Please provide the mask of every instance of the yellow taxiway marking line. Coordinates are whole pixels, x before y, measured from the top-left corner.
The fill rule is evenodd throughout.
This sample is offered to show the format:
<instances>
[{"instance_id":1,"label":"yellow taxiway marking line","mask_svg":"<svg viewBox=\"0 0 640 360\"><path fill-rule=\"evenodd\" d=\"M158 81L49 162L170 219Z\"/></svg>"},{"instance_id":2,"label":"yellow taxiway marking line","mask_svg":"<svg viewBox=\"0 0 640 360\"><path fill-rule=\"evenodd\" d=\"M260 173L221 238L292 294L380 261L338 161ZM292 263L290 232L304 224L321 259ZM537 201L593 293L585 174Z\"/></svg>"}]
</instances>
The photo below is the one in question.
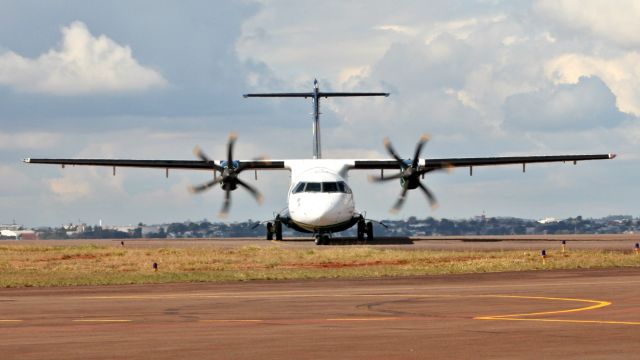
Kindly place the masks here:
<instances>
[{"instance_id":1,"label":"yellow taxiway marking line","mask_svg":"<svg viewBox=\"0 0 640 360\"><path fill-rule=\"evenodd\" d=\"M123 319L74 319L73 322L94 322L107 323L111 322L118 323L130 322L133 320Z\"/></svg>"},{"instance_id":2,"label":"yellow taxiway marking line","mask_svg":"<svg viewBox=\"0 0 640 360\"><path fill-rule=\"evenodd\" d=\"M487 316L489 318L505 318L526 317L530 316L553 315L558 314L578 312L592 310L605 307L611 305L611 302L605 301L584 299L568 298L547 297L527 296L505 295L490 295L487 297L498 298L530 299L537 300L546 300L557 301L576 302L589 303L594 305L585 307L551 311L528 313L514 314Z\"/></svg>"},{"instance_id":3,"label":"yellow taxiway marking line","mask_svg":"<svg viewBox=\"0 0 640 360\"><path fill-rule=\"evenodd\" d=\"M601 320L580 320L558 319L551 319L529 318L514 318L492 317L478 317L473 319L482 320L494 320L517 321L523 321L546 322L576 323L599 324L608 324L631 325L640 325L640 322L615 321Z\"/></svg>"},{"instance_id":4,"label":"yellow taxiway marking line","mask_svg":"<svg viewBox=\"0 0 640 360\"><path fill-rule=\"evenodd\" d=\"M583 307L559 310L539 312L501 315L485 316L473 317L477 320L494 320L517 321L553 322L570 323L603 324L638 325L640 325L640 322L624 321L598 320L584 320L562 319L555 319L539 318L538 316L563 314L587 311L593 310L606 307L613 303L606 301L584 299L547 297L526 296L504 295L487 295L483 297L524 299L543 300L577 302L588 303L593 305Z\"/></svg>"},{"instance_id":5,"label":"yellow taxiway marking line","mask_svg":"<svg viewBox=\"0 0 640 360\"><path fill-rule=\"evenodd\" d=\"M82 297L86 299L121 300L168 299L201 298L315 298L372 297L387 298L392 297L415 298L436 298L440 297L463 298L492 298L542 300L585 303L589 306L567 309L527 313L484 316L479 316L472 318L478 320L532 321L543 322L587 323L596 324L609 324L640 325L640 322L626 321L591 320L551 319L539 318L543 316L573 313L599 309L611 305L612 302L586 299L550 297L507 295L457 295L435 294L407 294L397 293L397 291L423 291L436 289L412 287L408 288L376 289L378 288L364 289L356 294L347 293L337 294L319 294L312 290L274 291L243 293L215 293L173 294L105 296ZM614 284L610 282L587 282L583 283L574 283L571 285L579 285ZM324 319L328 321L374 321L369 318L363 320L351 319ZM361 293L368 291L391 291L395 293L375 294ZM384 320L398 320L403 318L384 318ZM502 287L500 286L488 286L485 288ZM638 281L630 281L625 284L633 283ZM549 284L535 284L540 286ZM257 320L253 322L259 322L264 320Z\"/></svg>"}]
</instances>

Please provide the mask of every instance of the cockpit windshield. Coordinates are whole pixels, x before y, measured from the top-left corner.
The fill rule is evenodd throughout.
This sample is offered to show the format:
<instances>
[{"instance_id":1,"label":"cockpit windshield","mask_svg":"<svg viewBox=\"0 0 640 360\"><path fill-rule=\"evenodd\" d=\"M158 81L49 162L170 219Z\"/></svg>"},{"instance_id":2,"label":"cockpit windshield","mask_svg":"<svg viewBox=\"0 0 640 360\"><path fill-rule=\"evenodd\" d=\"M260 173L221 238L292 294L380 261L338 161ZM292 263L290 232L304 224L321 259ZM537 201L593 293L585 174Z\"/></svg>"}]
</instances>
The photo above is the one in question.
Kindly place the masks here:
<instances>
[{"instance_id":1,"label":"cockpit windshield","mask_svg":"<svg viewBox=\"0 0 640 360\"><path fill-rule=\"evenodd\" d=\"M312 182L308 182L310 183L307 183L304 191L307 192L321 192L321 183Z\"/></svg>"},{"instance_id":2,"label":"cockpit windshield","mask_svg":"<svg viewBox=\"0 0 640 360\"><path fill-rule=\"evenodd\" d=\"M325 192L338 192L338 187L337 182L323 182L322 185L322 191Z\"/></svg>"},{"instance_id":3,"label":"cockpit windshield","mask_svg":"<svg viewBox=\"0 0 640 360\"><path fill-rule=\"evenodd\" d=\"M292 192L293 194L304 192L313 192L336 193L344 193L351 194L351 190L348 186L344 181L339 181L337 182L301 182L297 184Z\"/></svg>"}]
</instances>

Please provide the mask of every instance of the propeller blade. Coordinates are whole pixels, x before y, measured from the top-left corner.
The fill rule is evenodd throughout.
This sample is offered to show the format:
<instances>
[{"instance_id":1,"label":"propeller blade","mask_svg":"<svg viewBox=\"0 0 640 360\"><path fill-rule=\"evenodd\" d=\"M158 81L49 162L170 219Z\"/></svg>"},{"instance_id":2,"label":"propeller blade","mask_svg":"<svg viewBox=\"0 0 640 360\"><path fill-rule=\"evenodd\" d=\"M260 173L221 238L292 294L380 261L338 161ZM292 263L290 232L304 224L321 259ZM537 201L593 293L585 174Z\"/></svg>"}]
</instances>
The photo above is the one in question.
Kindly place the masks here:
<instances>
[{"instance_id":1,"label":"propeller blade","mask_svg":"<svg viewBox=\"0 0 640 360\"><path fill-rule=\"evenodd\" d=\"M408 186L409 185L405 184L401 193L398 199L390 211L393 213L398 213L401 208L406 198L406 195L408 190Z\"/></svg>"},{"instance_id":2,"label":"propeller blade","mask_svg":"<svg viewBox=\"0 0 640 360\"><path fill-rule=\"evenodd\" d=\"M436 209L438 207L438 203L436 198L434 194L424 185L420 182L418 184L421 190L424 192L428 199L431 207L432 209Z\"/></svg>"},{"instance_id":3,"label":"propeller blade","mask_svg":"<svg viewBox=\"0 0 640 360\"><path fill-rule=\"evenodd\" d=\"M270 160L267 156L262 156L254 158L253 157L252 161L261 161L265 164L263 165L271 165L272 162ZM237 175L238 174L245 170L249 164L245 162L243 163L241 163L236 170Z\"/></svg>"},{"instance_id":4,"label":"propeller blade","mask_svg":"<svg viewBox=\"0 0 640 360\"><path fill-rule=\"evenodd\" d=\"M385 137L384 142L385 147L391 156L398 162L402 165L404 165L404 163L403 159L398 156L391 144L390 140L387 137L386 139Z\"/></svg>"},{"instance_id":5,"label":"propeller blade","mask_svg":"<svg viewBox=\"0 0 640 360\"><path fill-rule=\"evenodd\" d=\"M196 145L193 150L194 155L201 159L203 161L207 162L211 162L211 161L204 153L201 148L197 145Z\"/></svg>"},{"instance_id":6,"label":"propeller blade","mask_svg":"<svg viewBox=\"0 0 640 360\"><path fill-rule=\"evenodd\" d=\"M394 180L398 179L403 177L403 172L383 177L372 175L369 176L369 181L374 182L382 182Z\"/></svg>"},{"instance_id":7,"label":"propeller blade","mask_svg":"<svg viewBox=\"0 0 640 360\"><path fill-rule=\"evenodd\" d=\"M189 187L189 191L193 193L198 193L204 191L213 186L214 186L220 182L216 179L214 179L204 184L197 186L193 186Z\"/></svg>"},{"instance_id":8,"label":"propeller blade","mask_svg":"<svg viewBox=\"0 0 640 360\"><path fill-rule=\"evenodd\" d=\"M238 185L242 186L243 187L249 191L254 197L259 204L262 204L263 200L263 196L262 195L257 189L238 178L239 179L236 179Z\"/></svg>"},{"instance_id":9,"label":"propeller blade","mask_svg":"<svg viewBox=\"0 0 640 360\"><path fill-rule=\"evenodd\" d=\"M228 148L227 157L228 163L227 167L232 167L233 161L233 147L235 142L237 138L237 136L235 133L231 133L229 137Z\"/></svg>"},{"instance_id":10,"label":"propeller blade","mask_svg":"<svg viewBox=\"0 0 640 360\"><path fill-rule=\"evenodd\" d=\"M216 164L209 158L206 155L199 146L196 146L193 150L194 155L201 159L202 161L206 162L216 170L221 171L223 170L223 168Z\"/></svg>"},{"instance_id":11,"label":"propeller blade","mask_svg":"<svg viewBox=\"0 0 640 360\"><path fill-rule=\"evenodd\" d=\"M219 218L226 218L228 215L229 210L231 203L230 193L231 191L229 189L225 189L225 198L223 206L219 214L218 215Z\"/></svg>"},{"instance_id":12,"label":"propeller blade","mask_svg":"<svg viewBox=\"0 0 640 360\"><path fill-rule=\"evenodd\" d=\"M420 154L425 143L430 139L429 135L425 134L423 134L420 139L416 147L412 163L412 168L417 169Z\"/></svg>"}]
</instances>

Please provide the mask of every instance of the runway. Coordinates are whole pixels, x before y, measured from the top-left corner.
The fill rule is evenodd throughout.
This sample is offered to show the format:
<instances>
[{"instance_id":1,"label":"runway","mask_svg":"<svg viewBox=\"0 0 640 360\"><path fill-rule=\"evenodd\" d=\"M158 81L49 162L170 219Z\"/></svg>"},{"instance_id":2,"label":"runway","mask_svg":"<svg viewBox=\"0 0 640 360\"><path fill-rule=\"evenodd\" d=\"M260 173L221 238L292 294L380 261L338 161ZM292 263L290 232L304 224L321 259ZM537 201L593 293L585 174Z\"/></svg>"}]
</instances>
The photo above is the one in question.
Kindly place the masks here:
<instances>
[{"instance_id":1,"label":"runway","mask_svg":"<svg viewBox=\"0 0 640 360\"><path fill-rule=\"evenodd\" d=\"M551 358L574 359L597 358L636 358L640 331L640 275L637 269L546 271L386 279L297 281L182 284L0 290L0 353L3 359L41 359L48 358L83 359L141 358L164 359L187 358L272 359L277 358L314 359L364 358L370 359L479 358Z\"/></svg>"}]
</instances>

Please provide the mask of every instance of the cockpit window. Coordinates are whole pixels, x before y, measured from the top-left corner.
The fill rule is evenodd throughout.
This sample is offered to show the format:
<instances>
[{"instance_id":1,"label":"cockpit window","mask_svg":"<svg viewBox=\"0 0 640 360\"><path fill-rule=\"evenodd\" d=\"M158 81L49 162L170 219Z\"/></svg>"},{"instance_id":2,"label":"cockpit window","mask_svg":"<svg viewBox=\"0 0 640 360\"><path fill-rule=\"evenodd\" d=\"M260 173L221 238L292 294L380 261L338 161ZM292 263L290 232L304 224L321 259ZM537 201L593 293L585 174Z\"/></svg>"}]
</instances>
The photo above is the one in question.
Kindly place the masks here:
<instances>
[{"instance_id":1,"label":"cockpit window","mask_svg":"<svg viewBox=\"0 0 640 360\"><path fill-rule=\"evenodd\" d=\"M303 191L306 184L307 183L301 182L294 188L293 193L296 194L294 193L299 193Z\"/></svg>"},{"instance_id":2,"label":"cockpit window","mask_svg":"<svg viewBox=\"0 0 640 360\"><path fill-rule=\"evenodd\" d=\"M337 182L323 182L322 185L322 192L337 192L339 191Z\"/></svg>"},{"instance_id":3,"label":"cockpit window","mask_svg":"<svg viewBox=\"0 0 640 360\"><path fill-rule=\"evenodd\" d=\"M306 182L305 192L320 192L321 190L321 183L311 182L307 183Z\"/></svg>"},{"instance_id":4,"label":"cockpit window","mask_svg":"<svg viewBox=\"0 0 640 360\"><path fill-rule=\"evenodd\" d=\"M338 187L340 192L347 193L347 194L351 194L352 193L350 188L349 187L345 182L341 181L337 182Z\"/></svg>"},{"instance_id":5,"label":"cockpit window","mask_svg":"<svg viewBox=\"0 0 640 360\"><path fill-rule=\"evenodd\" d=\"M338 193L343 193L352 194L351 190L348 186L344 181L340 181L336 182L321 182L323 183L315 182L301 182L296 185L291 193L296 194L302 192L313 192Z\"/></svg>"}]
</instances>

